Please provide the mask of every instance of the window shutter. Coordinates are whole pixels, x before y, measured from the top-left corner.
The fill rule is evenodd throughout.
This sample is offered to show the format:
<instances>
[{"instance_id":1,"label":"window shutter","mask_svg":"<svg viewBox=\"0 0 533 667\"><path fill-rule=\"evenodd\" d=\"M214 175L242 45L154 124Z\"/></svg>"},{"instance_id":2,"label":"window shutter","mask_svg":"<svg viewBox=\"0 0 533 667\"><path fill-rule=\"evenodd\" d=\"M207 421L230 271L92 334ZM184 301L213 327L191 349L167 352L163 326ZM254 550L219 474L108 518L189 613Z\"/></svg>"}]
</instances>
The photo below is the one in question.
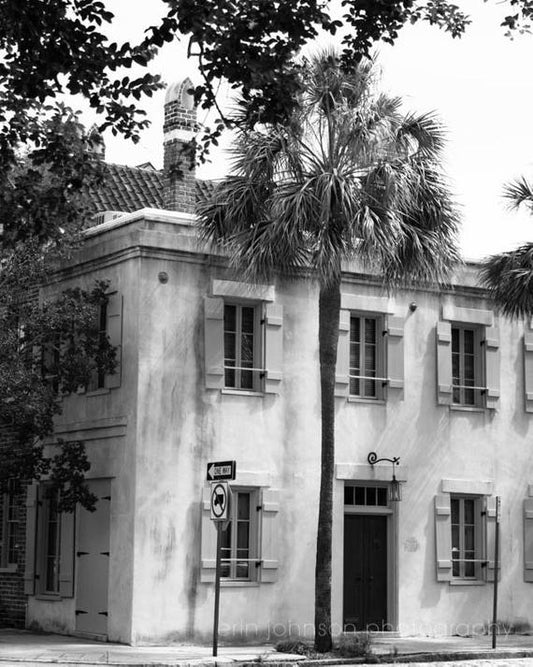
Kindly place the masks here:
<instances>
[{"instance_id":1,"label":"window shutter","mask_svg":"<svg viewBox=\"0 0 533 667\"><path fill-rule=\"evenodd\" d=\"M282 305L268 302L265 306L265 374L264 391L267 393L279 393L282 378L283 346L283 309Z\"/></svg>"},{"instance_id":2,"label":"window shutter","mask_svg":"<svg viewBox=\"0 0 533 667\"><path fill-rule=\"evenodd\" d=\"M404 317L389 316L388 320L387 353L387 376L389 380L388 385L389 389L403 389L404 385Z\"/></svg>"},{"instance_id":3,"label":"window shutter","mask_svg":"<svg viewBox=\"0 0 533 667\"><path fill-rule=\"evenodd\" d=\"M270 489L263 489L261 501L261 550L260 557L261 561L260 576L260 581L264 583L276 582L278 573L279 525L278 513L279 511L279 491Z\"/></svg>"},{"instance_id":4,"label":"window shutter","mask_svg":"<svg viewBox=\"0 0 533 667\"><path fill-rule=\"evenodd\" d=\"M114 373L106 375L105 384L106 388L115 388L120 387L121 383L122 359L122 310L123 298L121 294L116 292L109 295L108 299L106 315L107 319L106 328L110 343L116 348L116 368Z\"/></svg>"},{"instance_id":5,"label":"window shutter","mask_svg":"<svg viewBox=\"0 0 533 667\"><path fill-rule=\"evenodd\" d=\"M214 521L211 520L210 507L211 490L210 486L205 486L203 490L201 513L201 553L200 576L200 581L204 583L215 582L216 568L216 553L217 531Z\"/></svg>"},{"instance_id":6,"label":"window shutter","mask_svg":"<svg viewBox=\"0 0 533 667\"><path fill-rule=\"evenodd\" d=\"M75 537L75 512L61 512L60 545L59 587L59 592L61 597L73 597L74 593L74 559Z\"/></svg>"},{"instance_id":7,"label":"window shutter","mask_svg":"<svg viewBox=\"0 0 533 667\"><path fill-rule=\"evenodd\" d=\"M451 323L444 321L438 321L436 329L437 359L437 403L441 405L450 405L452 401L452 373L451 350Z\"/></svg>"},{"instance_id":8,"label":"window shutter","mask_svg":"<svg viewBox=\"0 0 533 667\"><path fill-rule=\"evenodd\" d=\"M493 583L495 566L494 558L495 544L496 520L496 496L485 496L484 501L485 531L485 551L484 558L488 561L485 570L485 580ZM500 551L498 559L501 564L501 534L500 536ZM499 567L498 580L500 580L501 567Z\"/></svg>"},{"instance_id":9,"label":"window shutter","mask_svg":"<svg viewBox=\"0 0 533 667\"><path fill-rule=\"evenodd\" d=\"M205 380L206 388L215 389L222 389L224 386L224 302L222 298L218 297L204 297L204 328L205 350Z\"/></svg>"},{"instance_id":10,"label":"window shutter","mask_svg":"<svg viewBox=\"0 0 533 667\"><path fill-rule=\"evenodd\" d=\"M435 496L435 526L436 548L436 569L438 581L450 581L452 577L452 562L451 557L452 553L451 542L451 515L450 494L442 494Z\"/></svg>"},{"instance_id":11,"label":"window shutter","mask_svg":"<svg viewBox=\"0 0 533 667\"><path fill-rule=\"evenodd\" d=\"M339 333L336 365L335 386L335 396L340 397L347 397L349 388L350 343L349 339L350 329L350 310L341 309L339 321Z\"/></svg>"},{"instance_id":12,"label":"window shutter","mask_svg":"<svg viewBox=\"0 0 533 667\"><path fill-rule=\"evenodd\" d=\"M35 595L35 574L36 546L36 536L38 505L38 485L34 483L27 486L26 509L26 534L25 557L24 588L25 595Z\"/></svg>"},{"instance_id":13,"label":"window shutter","mask_svg":"<svg viewBox=\"0 0 533 667\"><path fill-rule=\"evenodd\" d=\"M486 391L486 407L490 409L495 409L498 407L500 394L500 357L499 328L495 326L485 328L485 345Z\"/></svg>"},{"instance_id":14,"label":"window shutter","mask_svg":"<svg viewBox=\"0 0 533 667\"><path fill-rule=\"evenodd\" d=\"M525 403L525 408L526 412L533 412L533 332L526 332L524 336L524 381Z\"/></svg>"},{"instance_id":15,"label":"window shutter","mask_svg":"<svg viewBox=\"0 0 533 667\"><path fill-rule=\"evenodd\" d=\"M524 582L533 582L533 498L528 498L524 500L523 510L524 518Z\"/></svg>"}]
</instances>

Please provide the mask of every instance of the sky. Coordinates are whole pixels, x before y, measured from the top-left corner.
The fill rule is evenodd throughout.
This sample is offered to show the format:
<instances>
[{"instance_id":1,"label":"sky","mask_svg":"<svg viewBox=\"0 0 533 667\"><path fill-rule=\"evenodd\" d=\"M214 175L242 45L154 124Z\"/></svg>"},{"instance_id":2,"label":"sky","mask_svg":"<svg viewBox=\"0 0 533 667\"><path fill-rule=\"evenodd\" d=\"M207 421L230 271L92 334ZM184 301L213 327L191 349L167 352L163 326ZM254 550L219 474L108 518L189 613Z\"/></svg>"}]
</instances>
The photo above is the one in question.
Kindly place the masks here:
<instances>
[{"instance_id":1,"label":"sky","mask_svg":"<svg viewBox=\"0 0 533 667\"><path fill-rule=\"evenodd\" d=\"M508 4L495 0L455 0L457 4L472 17L472 22L462 39L453 39L447 34L425 24L404 28L395 46L379 45L379 60L382 70L381 89L404 98L406 110L419 112L436 111L446 128L448 137L444 165L460 208L462 223L460 242L464 258L475 260L516 246L533 238L533 216L526 211L509 211L501 195L504 184L522 175L533 177L533 78L531 72L533 60L533 35L520 35L511 41L499 25L500 19L508 10ZM105 136L108 161L132 165L151 162L159 169L162 165L162 130L164 90L143 104L153 124L136 145L110 135ZM135 41L147 26L156 22L164 7L159 0L107 0L107 4L116 17L112 30L113 39ZM190 76L194 83L200 81L194 61L186 59L186 41L166 46L151 67L168 83ZM220 150L212 155L211 164L201 167L197 173L202 178L222 178L229 168L223 150L231 141L228 137ZM86 123L93 121L88 113Z\"/></svg>"}]
</instances>

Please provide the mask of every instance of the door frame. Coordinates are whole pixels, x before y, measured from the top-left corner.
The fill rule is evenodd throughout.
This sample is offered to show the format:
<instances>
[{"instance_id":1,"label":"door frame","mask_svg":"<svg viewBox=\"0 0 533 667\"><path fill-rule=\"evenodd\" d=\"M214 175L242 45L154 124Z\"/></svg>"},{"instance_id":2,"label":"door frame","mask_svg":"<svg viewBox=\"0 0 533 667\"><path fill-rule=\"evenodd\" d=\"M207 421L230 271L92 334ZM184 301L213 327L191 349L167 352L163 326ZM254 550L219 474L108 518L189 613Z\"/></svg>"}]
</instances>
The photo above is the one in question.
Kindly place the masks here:
<instances>
[{"instance_id":1,"label":"door frame","mask_svg":"<svg viewBox=\"0 0 533 667\"><path fill-rule=\"evenodd\" d=\"M386 632L396 631L398 626L398 517L399 513L398 502L393 502L386 506L357 506L343 505L342 530L342 555L344 553L344 515L381 515L387 517L386 527L387 531L387 607ZM382 481L344 480L343 491L345 486L353 486L357 485L371 487L390 486ZM342 627L344 633L344 555L342 559L342 580L343 584L341 590Z\"/></svg>"}]
</instances>

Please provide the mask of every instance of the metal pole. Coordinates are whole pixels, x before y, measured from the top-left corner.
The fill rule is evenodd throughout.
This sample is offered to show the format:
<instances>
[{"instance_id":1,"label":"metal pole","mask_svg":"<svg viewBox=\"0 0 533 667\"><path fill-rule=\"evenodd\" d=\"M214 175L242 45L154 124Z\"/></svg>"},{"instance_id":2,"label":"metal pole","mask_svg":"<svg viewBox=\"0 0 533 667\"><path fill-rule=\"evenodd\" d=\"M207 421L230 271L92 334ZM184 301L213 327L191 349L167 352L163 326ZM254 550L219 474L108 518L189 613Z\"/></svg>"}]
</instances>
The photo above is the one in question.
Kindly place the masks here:
<instances>
[{"instance_id":1,"label":"metal pole","mask_svg":"<svg viewBox=\"0 0 533 667\"><path fill-rule=\"evenodd\" d=\"M496 498L496 513L495 536L494 567L493 605L492 639L492 648L496 649L497 623L498 586L499 560L499 534L501 506L500 503L501 501L499 495Z\"/></svg>"},{"instance_id":2,"label":"metal pole","mask_svg":"<svg viewBox=\"0 0 533 667\"><path fill-rule=\"evenodd\" d=\"M214 612L213 635L213 651L212 655L216 658L218 649L218 637L219 615L220 585L221 563L221 541L222 521L216 521L217 536L216 555L215 591Z\"/></svg>"}]
</instances>

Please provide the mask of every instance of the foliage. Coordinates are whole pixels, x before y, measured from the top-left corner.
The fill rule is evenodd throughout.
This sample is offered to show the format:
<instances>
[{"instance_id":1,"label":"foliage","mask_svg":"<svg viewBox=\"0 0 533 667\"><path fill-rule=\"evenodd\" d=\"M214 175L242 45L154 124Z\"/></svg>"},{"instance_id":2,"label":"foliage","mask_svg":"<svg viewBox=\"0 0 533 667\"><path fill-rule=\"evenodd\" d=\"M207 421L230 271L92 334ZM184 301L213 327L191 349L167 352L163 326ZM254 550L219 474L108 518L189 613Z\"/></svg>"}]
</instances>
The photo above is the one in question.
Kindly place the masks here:
<instances>
[{"instance_id":1,"label":"foliage","mask_svg":"<svg viewBox=\"0 0 533 667\"><path fill-rule=\"evenodd\" d=\"M278 652L291 654L304 655L308 655L312 650L311 646L307 643L299 639L294 639L289 638L278 641L275 646L275 650Z\"/></svg>"},{"instance_id":2,"label":"foliage","mask_svg":"<svg viewBox=\"0 0 533 667\"><path fill-rule=\"evenodd\" d=\"M444 136L433 114L404 116L400 111L400 100L375 92L373 61L362 61L348 73L335 53L325 53L301 63L299 83L299 101L287 123L256 127L252 131L242 125L235 144L233 172L198 209L200 231L204 239L218 244L229 257L230 265L250 280L271 279L275 274L309 276L319 283L318 323L321 397L321 470L315 576L315 648L322 653L331 650L331 582L335 407L335 369L338 341L342 260L357 259L382 278L384 286L393 287L405 281L442 281L459 257L456 243L457 215L438 164Z\"/></svg>"},{"instance_id":3,"label":"foliage","mask_svg":"<svg viewBox=\"0 0 533 667\"><path fill-rule=\"evenodd\" d=\"M71 288L45 300L39 294L39 286L47 286L50 295L54 293L55 272L63 260L76 250L80 228L88 222L87 190L98 185L102 176L102 165L94 153L97 138L86 135L77 118L61 107L42 124L50 140L41 146L20 147L16 161L0 178L0 428L10 436L9 443L0 449L0 486L5 486L8 479L25 481L47 475L61 491L61 508L72 510L77 499L90 509L93 500L83 482L83 475L89 467L82 445L74 443L59 443L58 451L50 457L43 445L43 439L53 435L53 417L61 412L62 397L87 385L95 373L113 372L115 365L115 351L101 331L97 316L98 309L106 300L107 283L99 282L89 289Z\"/></svg>"},{"instance_id":4,"label":"foliage","mask_svg":"<svg viewBox=\"0 0 533 667\"><path fill-rule=\"evenodd\" d=\"M533 243L529 242L515 249L491 256L483 262L480 275L480 282L489 291L489 295L503 314L511 318L533 317ZM514 209L524 207L533 210L533 187L524 177L507 185L504 191L504 195L509 201L510 208Z\"/></svg>"},{"instance_id":5,"label":"foliage","mask_svg":"<svg viewBox=\"0 0 533 667\"><path fill-rule=\"evenodd\" d=\"M345 658L360 657L368 656L371 652L372 640L372 636L367 632L361 632L357 633L341 635L337 650L338 654Z\"/></svg>"},{"instance_id":6,"label":"foliage","mask_svg":"<svg viewBox=\"0 0 533 667\"><path fill-rule=\"evenodd\" d=\"M342 34L342 66L349 71L380 39L393 44L404 25L425 21L447 31L455 38L463 33L470 20L456 4L443 0L343 0L341 17L334 16L334 0L163 0L167 12L155 26L147 26L143 40L136 44L112 42L107 35L114 18L103 0L1 0L0 12L0 174L13 165L14 147L22 140L44 145L49 140L41 123L64 93L82 97L103 117L100 127L138 141L139 133L149 122L136 102L151 95L161 86L160 77L148 71L142 73L165 43L184 37L188 40L188 55L197 58L204 81L195 89L197 99L205 109L216 107L218 86L222 79L240 90L246 105L245 121L250 128L258 122L285 122L291 115L299 93L299 72L298 55L305 44L312 44L320 31ZM531 0L508 0L511 12L502 23L509 34L528 30L533 8ZM231 119L222 118L211 131L206 131L201 157Z\"/></svg>"}]
</instances>

